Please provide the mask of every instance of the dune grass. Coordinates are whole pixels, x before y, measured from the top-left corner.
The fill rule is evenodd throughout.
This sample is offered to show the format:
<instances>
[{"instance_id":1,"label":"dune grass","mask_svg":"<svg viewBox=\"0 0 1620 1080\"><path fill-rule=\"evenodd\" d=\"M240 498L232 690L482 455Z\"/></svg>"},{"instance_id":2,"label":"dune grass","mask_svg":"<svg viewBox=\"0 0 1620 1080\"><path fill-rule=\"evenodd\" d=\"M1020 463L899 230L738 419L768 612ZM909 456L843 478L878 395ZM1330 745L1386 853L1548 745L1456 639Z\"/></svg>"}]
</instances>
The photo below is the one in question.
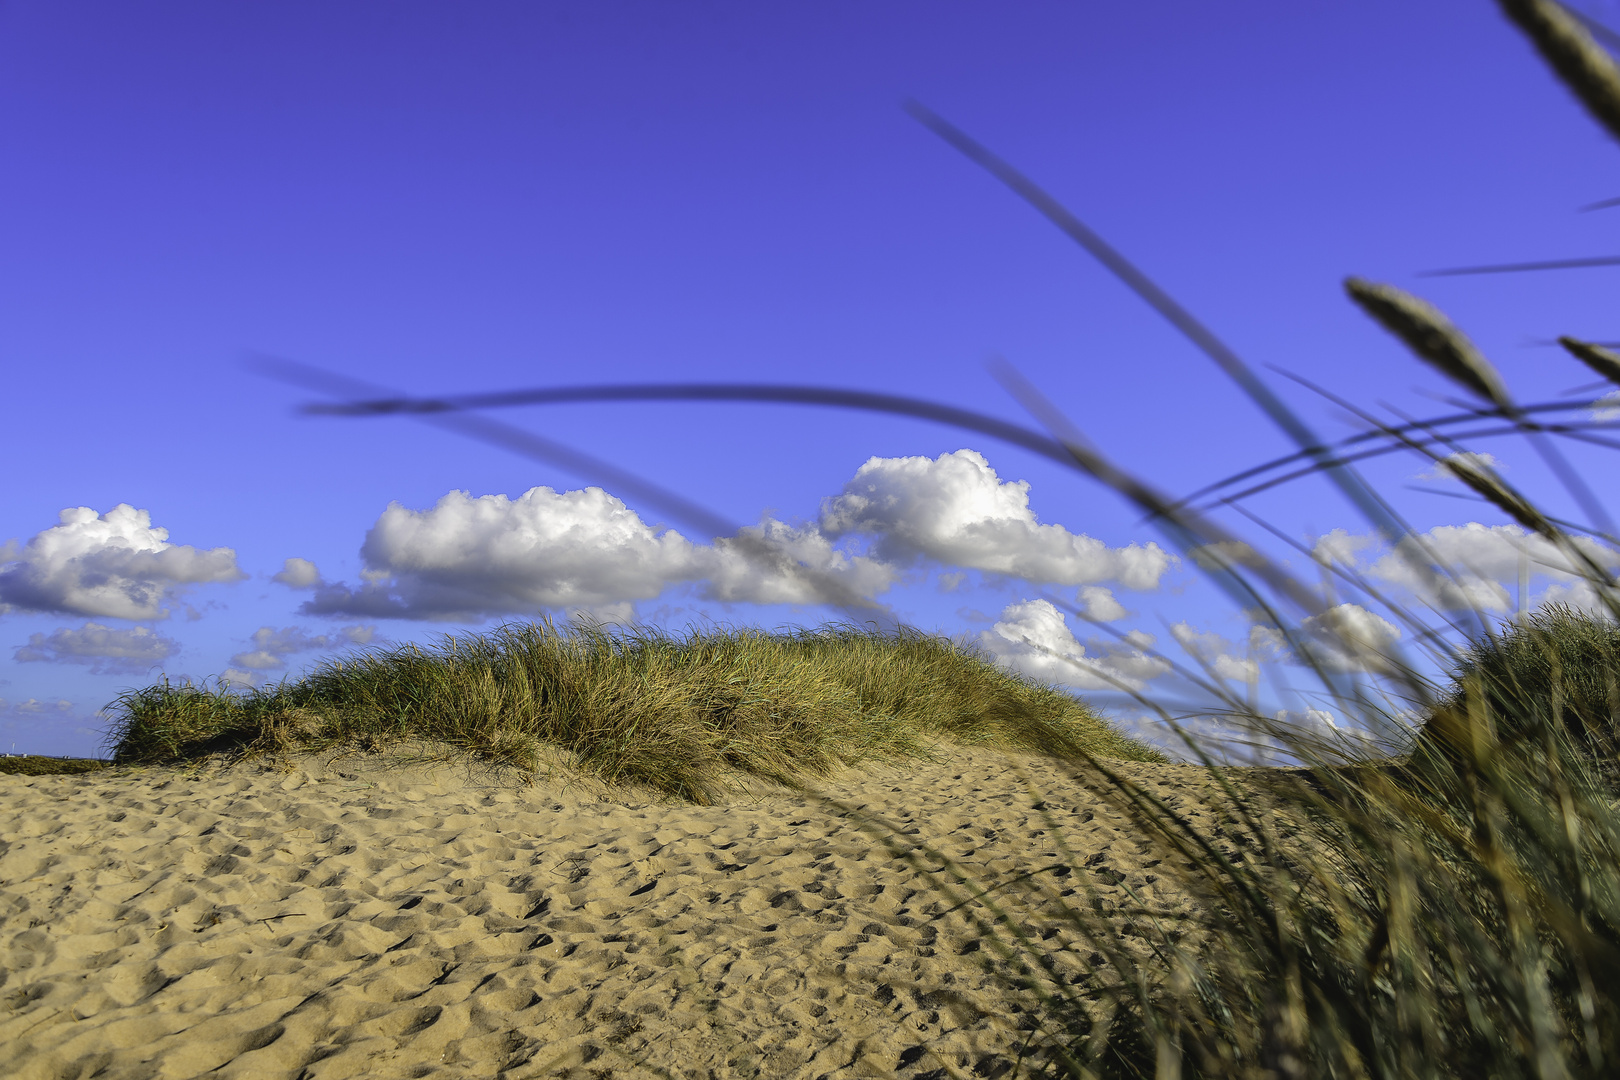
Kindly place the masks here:
<instances>
[{"instance_id":1,"label":"dune grass","mask_svg":"<svg viewBox=\"0 0 1620 1080\"><path fill-rule=\"evenodd\" d=\"M107 762L97 759L52 757L43 755L9 755L0 757L0 775L24 775L28 776L77 774L98 771L107 767Z\"/></svg>"},{"instance_id":2,"label":"dune grass","mask_svg":"<svg viewBox=\"0 0 1620 1080\"><path fill-rule=\"evenodd\" d=\"M407 739L429 740L520 769L535 770L546 747L566 750L584 772L609 783L645 785L677 798L706 803L721 795L739 773L788 785L863 761L923 756L940 740L1072 756L1080 752L1141 761L1164 760L1157 752L1122 735L1077 698L997 667L969 646L908 629L887 633L847 625L786 632L734 629L676 635L648 628L621 631L537 623L506 625L486 634L444 638L437 649L408 645L329 662L300 681L243 690L167 683L127 692L112 704L116 763L170 763L217 752L352 747L377 750Z\"/></svg>"}]
</instances>

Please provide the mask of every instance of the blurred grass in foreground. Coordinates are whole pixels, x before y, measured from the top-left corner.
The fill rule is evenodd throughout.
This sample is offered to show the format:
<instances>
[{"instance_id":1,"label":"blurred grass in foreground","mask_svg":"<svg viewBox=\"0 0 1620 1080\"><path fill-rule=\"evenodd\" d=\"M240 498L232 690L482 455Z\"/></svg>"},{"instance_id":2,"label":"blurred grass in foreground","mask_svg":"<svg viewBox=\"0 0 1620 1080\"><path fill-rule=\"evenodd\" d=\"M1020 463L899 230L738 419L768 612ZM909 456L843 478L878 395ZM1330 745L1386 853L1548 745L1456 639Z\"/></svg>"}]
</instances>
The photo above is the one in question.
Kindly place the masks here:
<instances>
[{"instance_id":1,"label":"blurred grass in foreground","mask_svg":"<svg viewBox=\"0 0 1620 1080\"><path fill-rule=\"evenodd\" d=\"M526 771L538 768L547 746L571 752L579 768L606 782L646 785L672 796L707 804L728 789L728 777L739 773L788 784L866 760L924 756L939 739L1063 755L1090 754L1144 761L1164 760L1158 753L1123 736L1076 698L997 667L968 647L909 629L890 634L843 625L780 634L742 628L678 636L650 629L559 628L545 622L507 625L487 634L447 638L434 650L411 645L329 662L299 682L239 691L169 683L128 691L111 705L115 763L158 764L224 751L268 751L346 747L377 750L406 739L428 740Z\"/></svg>"},{"instance_id":2,"label":"blurred grass in foreground","mask_svg":"<svg viewBox=\"0 0 1620 1080\"><path fill-rule=\"evenodd\" d=\"M1203 923L1186 935L1160 927L1146 902L1111 911L1091 891L1083 852L1072 852L1062 887L1045 881L978 883L948 867L934 883L977 915L986 940L1039 1002L1019 1064L1027 1071L1076 1077L1218 1077L1269 1080L1319 1078L1599 1078L1620 1075L1620 596L1611 569L1620 559L1608 512L1554 440L1620 448L1586 426L1543 422L1517 403L1484 355L1431 304L1396 287L1348 278L1348 297L1422 359L1476 399L1465 410L1526 442L1589 520L1581 524L1556 518L1446 432L1449 421L1383 420L1329 395L1390 448L1447 470L1479 499L1522 527L1524 545L1569 574L1581 608L1553 605L1506 622L1435 599L1408 609L1350 568L1318 556L1324 587L1293 576L1280 561L1225 558L1236 538L1183 502L1172 502L1101 457L1035 389L1012 377L1002 381L1070 449L1077 470L1109 486L1150 515L1185 553L1215 552L1197 564L1319 680L1316 698L1355 726L1381 734L1420 720L1409 757L1346 763L1345 744L1266 715L1207 670L1198 706L1136 698L1166 720L1216 716L1309 766L1258 785L1218 767L1206 773L1227 808L1211 836L1099 757L1074 763L1075 784L1127 811L1168 872L1203 901ZM1468 567L1446 565L1353 468L1342 444L1326 445L1202 325L1039 188L945 121L920 110L922 121L1077 240L1223 368L1295 443L1306 471L1328 476L1390 548L1402 547L1434 597L1459 596ZM1551 0L1499 0L1499 5L1598 122L1620 139L1620 68L1571 12ZM1412 652L1357 639L1344 625L1322 635L1323 615L1348 599L1386 611L1403 625ZM1018 913L1033 908L1062 916L1089 957L1084 975L1064 977L1043 944L1024 934ZM1610 384L1620 384L1620 354L1565 336L1563 348ZM1148 939L1151 963L1123 945L1127 934ZM1559 409L1601 408L1590 398L1561 403ZM1356 656L1359 675L1332 660Z\"/></svg>"}]
</instances>

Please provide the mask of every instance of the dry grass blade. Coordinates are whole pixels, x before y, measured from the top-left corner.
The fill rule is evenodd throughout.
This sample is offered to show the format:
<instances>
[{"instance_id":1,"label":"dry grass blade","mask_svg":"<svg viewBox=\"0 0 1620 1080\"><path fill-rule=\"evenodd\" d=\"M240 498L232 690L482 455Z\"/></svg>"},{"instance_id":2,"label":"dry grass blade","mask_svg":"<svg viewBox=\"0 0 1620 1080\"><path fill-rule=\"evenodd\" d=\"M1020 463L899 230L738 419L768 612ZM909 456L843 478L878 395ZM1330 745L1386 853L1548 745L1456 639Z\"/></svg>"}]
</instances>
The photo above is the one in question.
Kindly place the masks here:
<instances>
[{"instance_id":1,"label":"dry grass blade","mask_svg":"<svg viewBox=\"0 0 1620 1080\"><path fill-rule=\"evenodd\" d=\"M1315 457L1328 477L1386 537L1393 538L1401 532L1356 472L1335 461L1309 425L1282 401L1248 364L1179 302L1045 190L959 128L917 102L907 102L907 111L926 127L1007 186L1083 248L1219 366L1303 452Z\"/></svg>"},{"instance_id":2,"label":"dry grass blade","mask_svg":"<svg viewBox=\"0 0 1620 1080\"><path fill-rule=\"evenodd\" d=\"M1499 0L1500 7L1531 39L1549 65L1594 116L1615 138L1620 139L1620 65L1597 43L1579 19L1554 0Z\"/></svg>"},{"instance_id":3,"label":"dry grass blade","mask_svg":"<svg viewBox=\"0 0 1620 1080\"><path fill-rule=\"evenodd\" d=\"M1620 386L1620 355L1595 343L1583 341L1569 336L1560 336L1557 341L1573 356L1585 364L1603 378Z\"/></svg>"},{"instance_id":4,"label":"dry grass blade","mask_svg":"<svg viewBox=\"0 0 1620 1080\"><path fill-rule=\"evenodd\" d=\"M1363 310L1401 340L1416 354L1456 382L1503 409L1512 409L1511 400L1497 372L1467 337L1436 308L1420 298L1393 286L1350 276L1344 281L1346 292Z\"/></svg>"},{"instance_id":5,"label":"dry grass blade","mask_svg":"<svg viewBox=\"0 0 1620 1080\"><path fill-rule=\"evenodd\" d=\"M1419 272L1418 276L1430 277L1459 276L1590 268L1620 265L1620 256L1591 256L1560 259L1446 268Z\"/></svg>"}]
</instances>

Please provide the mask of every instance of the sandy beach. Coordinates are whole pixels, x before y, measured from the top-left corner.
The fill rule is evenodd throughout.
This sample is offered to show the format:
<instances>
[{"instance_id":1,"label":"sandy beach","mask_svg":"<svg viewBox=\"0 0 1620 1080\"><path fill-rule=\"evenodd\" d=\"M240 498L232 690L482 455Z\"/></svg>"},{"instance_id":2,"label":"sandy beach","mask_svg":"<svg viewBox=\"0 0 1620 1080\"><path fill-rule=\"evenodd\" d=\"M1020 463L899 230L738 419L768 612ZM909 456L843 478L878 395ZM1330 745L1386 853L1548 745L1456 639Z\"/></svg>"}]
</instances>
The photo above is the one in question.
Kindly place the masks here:
<instances>
[{"instance_id":1,"label":"sandy beach","mask_svg":"<svg viewBox=\"0 0 1620 1080\"><path fill-rule=\"evenodd\" d=\"M952 748L939 761L867 767L818 784L824 796L760 789L715 806L684 805L557 776L529 786L458 763L401 766L385 755L312 756L197 768L112 769L82 776L0 776L0 1052L15 1078L595 1077L789 1077L1005 1075L1016 1058L1032 997L1012 991L1006 966L927 878L942 860L909 860L861 828L868 814L886 819L909 844L942 852L984 885L1054 864L1062 836L1082 870L1056 884L1074 903L1125 904L1129 887L1171 924L1191 907L1126 819L1043 758ZM1197 767L1131 764L1122 769L1199 819L1207 775ZM1018 910L1019 923L1078 974L1085 949L1049 910ZM1121 944L1145 950L1133 924L1120 919Z\"/></svg>"}]
</instances>

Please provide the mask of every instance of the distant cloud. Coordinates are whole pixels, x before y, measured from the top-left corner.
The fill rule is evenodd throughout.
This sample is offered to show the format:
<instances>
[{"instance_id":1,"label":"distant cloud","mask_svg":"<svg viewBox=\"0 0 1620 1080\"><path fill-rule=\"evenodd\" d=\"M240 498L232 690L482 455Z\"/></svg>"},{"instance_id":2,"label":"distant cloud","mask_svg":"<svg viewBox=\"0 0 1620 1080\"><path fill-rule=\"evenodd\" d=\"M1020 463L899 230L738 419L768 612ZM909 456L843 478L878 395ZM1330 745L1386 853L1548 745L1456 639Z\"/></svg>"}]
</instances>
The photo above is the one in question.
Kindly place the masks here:
<instances>
[{"instance_id":1,"label":"distant cloud","mask_svg":"<svg viewBox=\"0 0 1620 1080\"><path fill-rule=\"evenodd\" d=\"M297 590L315 588L321 581L321 575L313 562L302 558L290 557L285 560L283 569L274 575L271 580Z\"/></svg>"},{"instance_id":2,"label":"distant cloud","mask_svg":"<svg viewBox=\"0 0 1620 1080\"><path fill-rule=\"evenodd\" d=\"M20 702L10 702L0 697L0 716L33 719L73 716L74 710L73 703L65 699L46 701L30 698Z\"/></svg>"},{"instance_id":3,"label":"distant cloud","mask_svg":"<svg viewBox=\"0 0 1620 1080\"><path fill-rule=\"evenodd\" d=\"M87 507L65 509L59 514L60 524L36 534L22 549L8 544L0 574L0 612L10 609L143 620L167 619L176 597L186 586L237 581L246 576L238 569L234 550L223 547L207 550L169 544L167 530L152 526L149 513L124 503L101 515Z\"/></svg>"},{"instance_id":4,"label":"distant cloud","mask_svg":"<svg viewBox=\"0 0 1620 1080\"><path fill-rule=\"evenodd\" d=\"M1451 466L1457 464L1487 473L1494 472L1501 473L1506 467L1499 459L1487 452L1459 451L1446 456L1435 462L1427 469L1417 474L1413 479L1428 480L1456 480L1457 476Z\"/></svg>"},{"instance_id":5,"label":"distant cloud","mask_svg":"<svg viewBox=\"0 0 1620 1080\"><path fill-rule=\"evenodd\" d=\"M1123 618L1129 613L1108 588L1101 586L1085 586L1080 589L1077 598L1086 616L1100 622L1109 622Z\"/></svg>"},{"instance_id":6,"label":"distant cloud","mask_svg":"<svg viewBox=\"0 0 1620 1080\"><path fill-rule=\"evenodd\" d=\"M1174 558L1154 544L1109 548L1100 541L1037 522L1028 507L1028 483L1002 483L979 454L965 450L937 458L871 458L839 495L824 501L819 523L793 525L771 518L705 544L647 524L619 499L596 487L564 492L538 486L515 498L451 491L426 511L390 504L366 535L359 583L325 582L307 560L289 559L276 580L314 593L298 610L305 615L469 621L548 610L632 619L636 603L654 600L674 585L689 585L700 599L724 603L873 606L921 558L953 568L938 579L945 590L961 587L967 568L1069 585L1114 581L1133 589L1154 589ZM1101 611L1123 610L1106 587L1094 595Z\"/></svg>"},{"instance_id":7,"label":"distant cloud","mask_svg":"<svg viewBox=\"0 0 1620 1080\"><path fill-rule=\"evenodd\" d=\"M1087 648L1072 635L1061 612L1047 600L1034 600L1008 605L991 628L980 633L977 642L986 652L1008 667L1043 682L1062 684L1079 689L1100 690L1140 689L1148 682L1169 670L1168 663L1126 645L1109 646L1099 655L1087 655Z\"/></svg>"},{"instance_id":8,"label":"distant cloud","mask_svg":"<svg viewBox=\"0 0 1620 1080\"><path fill-rule=\"evenodd\" d=\"M177 654L180 644L145 627L116 629L93 622L87 622L77 629L61 628L48 635L37 633L30 635L29 644L15 650L14 661L23 662L71 663L88 665L95 674L144 672Z\"/></svg>"},{"instance_id":9,"label":"distant cloud","mask_svg":"<svg viewBox=\"0 0 1620 1080\"><path fill-rule=\"evenodd\" d=\"M349 646L361 646L372 643L377 627L368 625L354 625L341 628L333 634L311 635L296 627L288 627L278 630L269 626L260 627L250 638L252 648L234 655L230 662L235 668L253 672L272 670L286 667L286 657L304 651L323 651Z\"/></svg>"},{"instance_id":10,"label":"distant cloud","mask_svg":"<svg viewBox=\"0 0 1620 1080\"><path fill-rule=\"evenodd\" d=\"M1256 625L1250 627L1247 641L1243 643L1234 642L1217 633L1199 631L1184 621L1171 626L1171 635L1183 649L1211 674L1220 679L1252 682L1258 679L1260 661L1284 658L1281 638L1272 628Z\"/></svg>"},{"instance_id":11,"label":"distant cloud","mask_svg":"<svg viewBox=\"0 0 1620 1080\"><path fill-rule=\"evenodd\" d=\"M823 502L820 528L830 538L859 532L875 536L874 553L886 561L904 566L921 556L948 565L1000 573L1038 583L1076 585L1115 581L1131 589L1154 590L1175 558L1153 543L1111 549L1100 541L1053 524L1039 524L1029 505L1027 481L1002 482L982 454L966 449L938 457L870 458L839 495Z\"/></svg>"},{"instance_id":12,"label":"distant cloud","mask_svg":"<svg viewBox=\"0 0 1620 1080\"><path fill-rule=\"evenodd\" d=\"M1343 603L1304 620L1300 627L1306 636L1313 658L1326 670L1338 672L1381 672L1394 670L1392 654L1402 634L1401 630L1385 618L1357 604Z\"/></svg>"},{"instance_id":13,"label":"distant cloud","mask_svg":"<svg viewBox=\"0 0 1620 1080\"><path fill-rule=\"evenodd\" d=\"M1350 534L1340 528L1319 539L1312 553L1323 564L1340 563L1411 600L1442 611L1476 610L1501 614L1514 608L1521 569L1529 581L1545 586L1538 601L1557 599L1582 607L1597 608L1597 599L1565 553L1548 541L1516 525L1487 526L1474 522L1459 526L1440 526L1418 535L1405 537L1391 549L1374 536ZM1577 537L1572 541L1600 566L1610 569L1620 566L1620 554L1589 538Z\"/></svg>"}]
</instances>

